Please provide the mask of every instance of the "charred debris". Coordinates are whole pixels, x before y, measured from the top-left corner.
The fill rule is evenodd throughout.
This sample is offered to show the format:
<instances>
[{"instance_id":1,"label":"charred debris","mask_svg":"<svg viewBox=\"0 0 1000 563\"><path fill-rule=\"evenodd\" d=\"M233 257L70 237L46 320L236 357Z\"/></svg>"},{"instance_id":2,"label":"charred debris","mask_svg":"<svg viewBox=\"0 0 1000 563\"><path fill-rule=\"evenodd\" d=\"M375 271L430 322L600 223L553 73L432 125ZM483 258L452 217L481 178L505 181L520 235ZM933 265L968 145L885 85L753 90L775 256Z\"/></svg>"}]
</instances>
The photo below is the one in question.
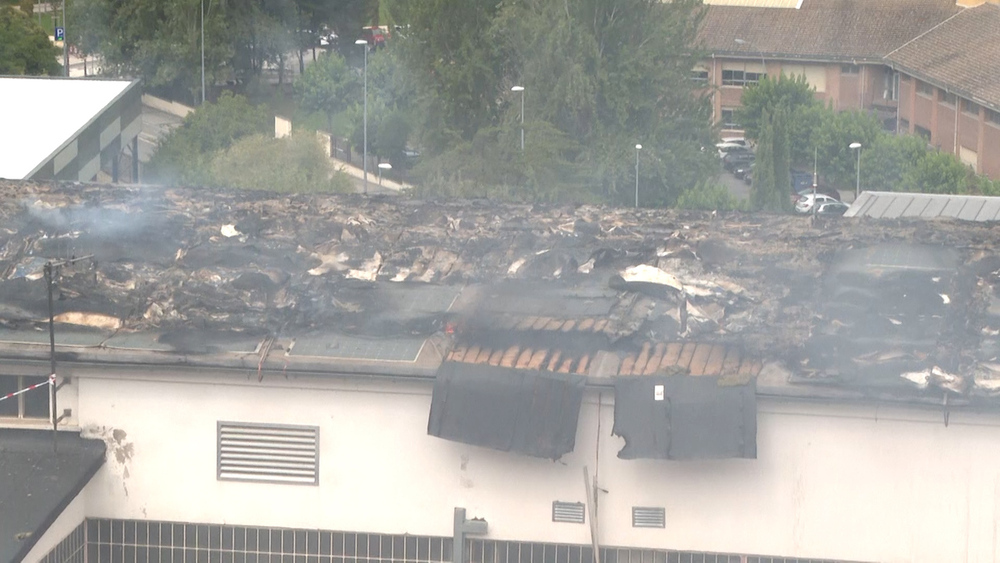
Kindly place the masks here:
<instances>
[{"instance_id":1,"label":"charred debris","mask_svg":"<svg viewBox=\"0 0 1000 563\"><path fill-rule=\"evenodd\" d=\"M818 224L799 217L602 208L594 206L505 205L487 201L426 202L402 199L0 181L0 355L13 359L43 355L36 336L44 331L47 312L43 267L47 262L94 255L58 271L56 300L57 342L66 359L115 361L116 354L166 364L179 357L191 364L247 367L263 375L269 370L362 370L371 373L445 374L444 383L471 369L493 381L499 368L522 370L565 382L575 395L581 384L644 377L668 390L691 387L669 382L674 377L708 377L719 386L756 386L757 393L963 405L995 403L1000 389L1000 232L983 225L946 220L836 220ZM753 457L755 448L728 441L725 453ZM533 445L518 446L514 431L498 449L531 450ZM448 417L432 412L431 425L446 433ZM558 458L559 451L537 447L531 454ZM552 438L562 452L573 444L563 436ZM574 412L556 393L560 412ZM734 400L753 408L740 394Z\"/></svg>"}]
</instances>

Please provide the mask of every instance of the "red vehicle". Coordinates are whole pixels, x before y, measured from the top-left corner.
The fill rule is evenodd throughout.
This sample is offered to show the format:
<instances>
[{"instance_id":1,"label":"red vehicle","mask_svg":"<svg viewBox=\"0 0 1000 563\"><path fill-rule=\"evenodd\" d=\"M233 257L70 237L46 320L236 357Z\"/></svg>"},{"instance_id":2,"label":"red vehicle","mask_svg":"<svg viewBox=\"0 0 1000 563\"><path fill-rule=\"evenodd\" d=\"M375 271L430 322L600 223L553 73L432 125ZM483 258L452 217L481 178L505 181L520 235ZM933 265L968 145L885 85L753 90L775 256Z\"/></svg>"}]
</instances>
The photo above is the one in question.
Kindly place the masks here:
<instances>
[{"instance_id":1,"label":"red vehicle","mask_svg":"<svg viewBox=\"0 0 1000 563\"><path fill-rule=\"evenodd\" d=\"M373 49L384 47L388 36L388 28L385 26L368 26L362 28L361 36L368 44Z\"/></svg>"}]
</instances>

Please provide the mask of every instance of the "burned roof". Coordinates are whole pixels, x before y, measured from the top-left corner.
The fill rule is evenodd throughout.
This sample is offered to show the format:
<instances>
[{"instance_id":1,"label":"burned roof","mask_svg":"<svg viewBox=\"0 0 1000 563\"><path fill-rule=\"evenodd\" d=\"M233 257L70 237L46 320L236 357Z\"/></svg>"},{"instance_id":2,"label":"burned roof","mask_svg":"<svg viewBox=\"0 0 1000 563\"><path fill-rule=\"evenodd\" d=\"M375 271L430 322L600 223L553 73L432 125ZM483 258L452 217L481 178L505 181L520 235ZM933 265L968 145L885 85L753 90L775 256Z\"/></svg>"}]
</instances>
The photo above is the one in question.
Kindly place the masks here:
<instances>
[{"instance_id":1,"label":"burned roof","mask_svg":"<svg viewBox=\"0 0 1000 563\"><path fill-rule=\"evenodd\" d=\"M996 71L1000 63L1000 5L988 3L972 8L968 8L890 53L887 58L897 69L945 88L950 91L1000 110L1000 79Z\"/></svg>"},{"instance_id":2,"label":"burned roof","mask_svg":"<svg viewBox=\"0 0 1000 563\"><path fill-rule=\"evenodd\" d=\"M699 32L699 39L704 48L713 54L751 58L763 56L793 59L846 61L880 61L885 55L938 24L959 10L951 0L804 0L799 9L712 5L707 7L704 21Z\"/></svg>"},{"instance_id":3,"label":"burned roof","mask_svg":"<svg viewBox=\"0 0 1000 563\"><path fill-rule=\"evenodd\" d=\"M59 361L235 367L258 371L387 374L434 377L445 362L577 375L597 384L620 377L709 376L728 386L756 381L758 392L931 402L991 402L1000 389L1000 233L976 222L913 219L817 221L789 216L622 209L583 205L506 205L488 201L435 201L355 196L292 195L196 189L0 182L0 358L44 359L48 357L46 262L55 262L54 309Z\"/></svg>"}]
</instances>

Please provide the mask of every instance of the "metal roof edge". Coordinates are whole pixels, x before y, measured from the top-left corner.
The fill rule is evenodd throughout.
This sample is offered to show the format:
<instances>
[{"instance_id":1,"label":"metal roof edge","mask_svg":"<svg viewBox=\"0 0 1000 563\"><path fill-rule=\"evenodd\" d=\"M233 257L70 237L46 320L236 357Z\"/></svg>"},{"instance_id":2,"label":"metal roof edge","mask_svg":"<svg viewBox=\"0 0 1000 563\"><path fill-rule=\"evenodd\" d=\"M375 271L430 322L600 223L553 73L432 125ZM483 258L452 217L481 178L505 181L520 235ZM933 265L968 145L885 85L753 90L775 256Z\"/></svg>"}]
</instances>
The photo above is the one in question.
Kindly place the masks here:
<instances>
[{"instance_id":1,"label":"metal roof edge","mask_svg":"<svg viewBox=\"0 0 1000 563\"><path fill-rule=\"evenodd\" d=\"M885 65L885 60L882 55L842 56L815 54L798 55L785 53L766 53L748 54L744 52L737 52L721 50L717 51L707 51L715 58L723 57L750 61L759 60L763 57L769 61L780 62L784 60L791 60L797 62L828 63L836 63L851 62L855 64L878 64Z\"/></svg>"},{"instance_id":2,"label":"metal roof edge","mask_svg":"<svg viewBox=\"0 0 1000 563\"><path fill-rule=\"evenodd\" d=\"M66 139L60 145L29 172L25 179L29 179L35 174L47 163L62 151L69 145L71 140L77 137L90 126L110 107L116 103L140 84L140 79L132 79L126 87L110 101L106 104L82 126ZM127 80L119 80L104 78L95 80L114 82L124 82ZM68 80L71 78L65 77L54 77Z\"/></svg>"}]
</instances>

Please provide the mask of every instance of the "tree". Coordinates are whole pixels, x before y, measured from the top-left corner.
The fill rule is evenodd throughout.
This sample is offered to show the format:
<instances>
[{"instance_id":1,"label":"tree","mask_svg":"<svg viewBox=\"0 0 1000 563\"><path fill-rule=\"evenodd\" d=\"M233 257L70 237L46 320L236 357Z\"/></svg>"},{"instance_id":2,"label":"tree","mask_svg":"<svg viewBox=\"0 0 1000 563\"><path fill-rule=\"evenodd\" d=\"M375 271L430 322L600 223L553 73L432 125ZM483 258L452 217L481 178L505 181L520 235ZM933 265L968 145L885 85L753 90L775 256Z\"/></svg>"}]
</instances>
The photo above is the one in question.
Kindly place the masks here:
<instances>
[{"instance_id":1,"label":"tree","mask_svg":"<svg viewBox=\"0 0 1000 563\"><path fill-rule=\"evenodd\" d=\"M258 134L243 137L215 156L210 167L212 184L226 187L296 193L323 192L347 192L350 187L350 181L340 173L332 170L329 159L315 137L311 133L299 132L289 137L277 139Z\"/></svg>"},{"instance_id":2,"label":"tree","mask_svg":"<svg viewBox=\"0 0 1000 563\"><path fill-rule=\"evenodd\" d=\"M332 133L334 116L355 103L358 96L358 77L347 65L343 57L336 53L330 53L320 57L314 64L310 65L295 85L296 93L304 109L323 113L327 119L328 131Z\"/></svg>"},{"instance_id":3,"label":"tree","mask_svg":"<svg viewBox=\"0 0 1000 563\"><path fill-rule=\"evenodd\" d=\"M857 170L857 153L849 146L856 141L862 145L862 150L872 146L884 133L881 124L874 115L861 111L851 111L835 112L830 108L821 113L820 124L813 133L811 146L816 148L820 157L819 175L833 184L843 187L855 185Z\"/></svg>"},{"instance_id":4,"label":"tree","mask_svg":"<svg viewBox=\"0 0 1000 563\"><path fill-rule=\"evenodd\" d=\"M227 149L237 140L250 135L266 133L269 129L269 117L263 107L251 105L245 97L224 93L216 102L205 104L186 117L182 125L173 130L160 140L157 149L147 169L147 177L153 181L168 184L200 185L210 182L210 164L217 152Z\"/></svg>"},{"instance_id":5,"label":"tree","mask_svg":"<svg viewBox=\"0 0 1000 563\"><path fill-rule=\"evenodd\" d=\"M0 11L0 75L59 75L62 68L55 60L61 51L51 44L46 33L30 16L11 6L1 6Z\"/></svg>"},{"instance_id":6,"label":"tree","mask_svg":"<svg viewBox=\"0 0 1000 563\"><path fill-rule=\"evenodd\" d=\"M779 107L772 113L765 109L761 116L758 145L753 171L753 180L750 197L750 204L753 209L774 212L788 211L790 206L791 182L788 160L789 148L784 109Z\"/></svg>"},{"instance_id":7,"label":"tree","mask_svg":"<svg viewBox=\"0 0 1000 563\"><path fill-rule=\"evenodd\" d=\"M408 3L411 27L405 46L407 64L419 82L415 129L425 154L449 162L449 167L426 162L423 169L453 174L448 181L456 185L458 175L482 194L484 185L497 179L482 175L488 170L513 169L512 181L531 183L513 191L548 199L550 190L561 199L633 202L635 143L643 143L640 202L644 205L670 205L684 189L710 176L717 162L699 148L711 145L710 106L688 77L700 53L690 50L703 12L699 1L683 0L667 3L651 0L584 0L570 3L553 0L522 2L419 0ZM520 153L520 96L509 91L513 85L524 85L526 150ZM509 161L485 167L481 160L468 160L470 145L486 147L482 154L494 161L508 154Z\"/></svg>"},{"instance_id":8,"label":"tree","mask_svg":"<svg viewBox=\"0 0 1000 563\"><path fill-rule=\"evenodd\" d=\"M809 86L803 75L789 76L782 73L777 78L765 77L756 84L745 88L741 97L741 107L737 110L735 118L744 128L746 137L752 140L758 140L764 111L772 115L781 109L788 116L790 152L790 158L793 163L811 162L813 154L811 147L810 138L821 120L821 115L825 111L822 105L815 97L815 88Z\"/></svg>"},{"instance_id":9,"label":"tree","mask_svg":"<svg viewBox=\"0 0 1000 563\"><path fill-rule=\"evenodd\" d=\"M902 185L905 191L928 193L955 194L963 194L969 191L968 181L970 168L951 154L934 151L928 151L909 169L905 172L902 181Z\"/></svg>"},{"instance_id":10,"label":"tree","mask_svg":"<svg viewBox=\"0 0 1000 563\"><path fill-rule=\"evenodd\" d=\"M907 171L914 167L928 152L926 143L921 137L910 135L898 135L881 133L870 147L864 149L863 157L861 161L861 177L864 183L864 189L874 191L900 191L904 189L904 177Z\"/></svg>"}]
</instances>

